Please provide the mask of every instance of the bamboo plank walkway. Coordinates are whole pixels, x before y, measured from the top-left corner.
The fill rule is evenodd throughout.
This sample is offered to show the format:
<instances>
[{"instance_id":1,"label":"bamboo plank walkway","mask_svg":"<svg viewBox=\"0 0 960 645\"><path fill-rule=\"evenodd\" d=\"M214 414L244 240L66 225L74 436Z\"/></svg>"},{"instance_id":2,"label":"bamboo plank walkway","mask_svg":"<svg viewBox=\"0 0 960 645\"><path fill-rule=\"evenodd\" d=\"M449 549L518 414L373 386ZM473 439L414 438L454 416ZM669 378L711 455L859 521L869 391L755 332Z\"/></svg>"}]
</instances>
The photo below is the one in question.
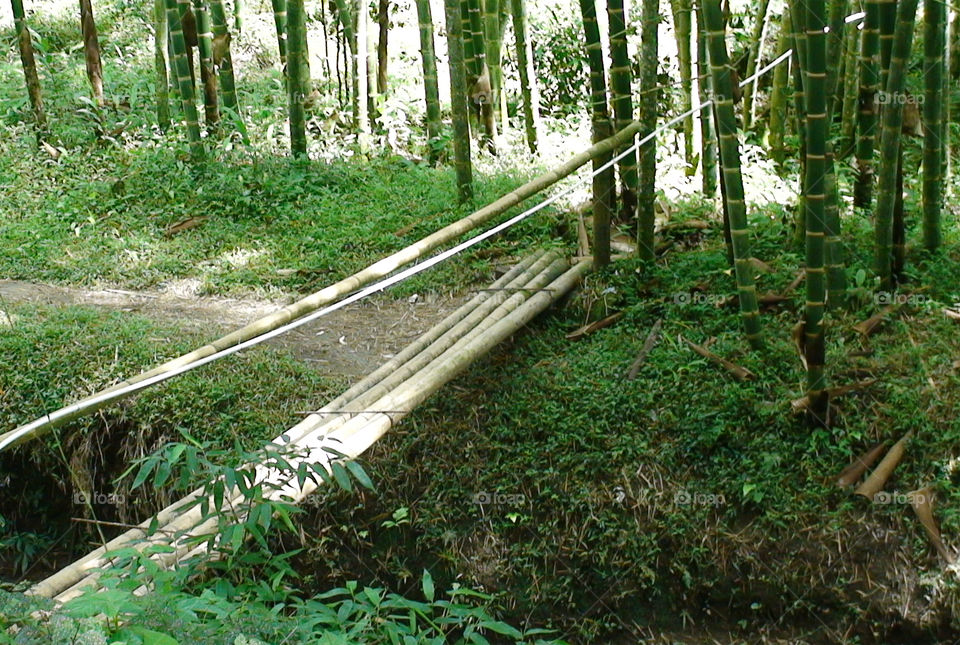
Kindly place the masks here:
<instances>
[{"instance_id":1,"label":"bamboo plank walkway","mask_svg":"<svg viewBox=\"0 0 960 645\"><path fill-rule=\"evenodd\" d=\"M412 410L500 342L514 334L554 302L574 288L591 267L589 260L571 264L554 252L537 252L526 258L374 372L273 440L276 447L297 450L289 460L293 468L282 472L263 465L256 466L257 480L265 483L265 496L298 504L318 487L313 478L300 481L295 472L300 463L320 464L329 471L336 458L331 450L350 460L359 456ZM149 557L167 568L206 551L206 542L197 548L195 537L215 533L220 519L211 513L201 514L203 497L207 494L199 488L147 520L30 588L29 593L66 602L96 583L103 569L110 563L110 553L125 548L160 550ZM243 508L243 496L237 488L227 491L222 509Z\"/></svg>"}]
</instances>

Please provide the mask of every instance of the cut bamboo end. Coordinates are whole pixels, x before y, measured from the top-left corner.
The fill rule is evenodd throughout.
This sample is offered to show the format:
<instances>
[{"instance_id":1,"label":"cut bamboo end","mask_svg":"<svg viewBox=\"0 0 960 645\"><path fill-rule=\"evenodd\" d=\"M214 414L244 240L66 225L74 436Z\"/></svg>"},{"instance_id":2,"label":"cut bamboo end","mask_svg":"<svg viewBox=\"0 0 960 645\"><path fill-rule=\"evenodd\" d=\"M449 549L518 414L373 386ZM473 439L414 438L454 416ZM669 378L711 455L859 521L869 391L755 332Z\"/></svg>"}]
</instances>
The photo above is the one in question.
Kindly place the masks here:
<instances>
[{"instance_id":1,"label":"cut bamboo end","mask_svg":"<svg viewBox=\"0 0 960 645\"><path fill-rule=\"evenodd\" d=\"M888 452L877 467L863 483L855 490L855 494L864 496L868 499L873 500L877 493L880 492L903 457L907 443L912 436L912 430L902 437Z\"/></svg>"}]
</instances>

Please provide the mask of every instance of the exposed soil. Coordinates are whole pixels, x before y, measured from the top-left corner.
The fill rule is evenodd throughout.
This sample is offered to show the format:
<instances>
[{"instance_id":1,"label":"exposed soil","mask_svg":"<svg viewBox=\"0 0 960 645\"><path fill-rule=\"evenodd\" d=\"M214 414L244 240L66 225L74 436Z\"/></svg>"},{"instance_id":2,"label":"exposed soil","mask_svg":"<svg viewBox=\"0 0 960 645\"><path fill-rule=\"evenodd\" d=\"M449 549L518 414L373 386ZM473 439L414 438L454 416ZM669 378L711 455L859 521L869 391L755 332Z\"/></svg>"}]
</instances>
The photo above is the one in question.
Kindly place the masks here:
<instances>
[{"instance_id":1,"label":"exposed soil","mask_svg":"<svg viewBox=\"0 0 960 645\"><path fill-rule=\"evenodd\" d=\"M335 375L351 377L366 375L427 330L463 302L469 295L427 295L398 300L379 295L352 304L267 342L271 346L285 348L299 358ZM196 285L188 281L172 283L162 291L135 292L117 289L94 290L0 279L0 310L4 309L4 303L35 303L64 306L79 305L129 311L187 331L199 332L212 339L281 308L285 303L259 300L196 296Z\"/></svg>"}]
</instances>

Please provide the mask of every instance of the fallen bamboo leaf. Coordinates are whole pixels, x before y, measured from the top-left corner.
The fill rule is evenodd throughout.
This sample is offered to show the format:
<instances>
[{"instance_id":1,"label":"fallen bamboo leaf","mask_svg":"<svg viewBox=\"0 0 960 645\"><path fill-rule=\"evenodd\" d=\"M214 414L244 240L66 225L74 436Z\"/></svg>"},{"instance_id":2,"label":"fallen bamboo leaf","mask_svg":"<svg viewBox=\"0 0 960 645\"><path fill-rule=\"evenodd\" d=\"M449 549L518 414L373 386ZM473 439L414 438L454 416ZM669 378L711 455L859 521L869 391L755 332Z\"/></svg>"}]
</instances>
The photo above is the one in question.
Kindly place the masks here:
<instances>
[{"instance_id":1,"label":"fallen bamboo leaf","mask_svg":"<svg viewBox=\"0 0 960 645\"><path fill-rule=\"evenodd\" d=\"M836 484L838 487L845 488L852 486L858 481L863 474L880 456L886 448L887 441L881 441L873 446L870 450L856 458L846 467L840 472L836 479Z\"/></svg>"},{"instance_id":2,"label":"fallen bamboo leaf","mask_svg":"<svg viewBox=\"0 0 960 645\"><path fill-rule=\"evenodd\" d=\"M709 351L703 347L681 336L680 338L698 354L703 357L720 366L727 370L736 380L740 381L751 380L757 377L749 370L723 358Z\"/></svg>"},{"instance_id":3,"label":"fallen bamboo leaf","mask_svg":"<svg viewBox=\"0 0 960 645\"><path fill-rule=\"evenodd\" d=\"M172 225L165 230L164 235L167 237L171 237L182 232L202 225L209 217L204 216L194 216Z\"/></svg>"},{"instance_id":4,"label":"fallen bamboo leaf","mask_svg":"<svg viewBox=\"0 0 960 645\"><path fill-rule=\"evenodd\" d=\"M934 498L934 489L929 486L907 493L912 507L925 530L932 544L943 559L950 565L956 561L954 556L946 547L942 540L940 532L933 514Z\"/></svg>"},{"instance_id":5,"label":"fallen bamboo leaf","mask_svg":"<svg viewBox=\"0 0 960 645\"><path fill-rule=\"evenodd\" d=\"M960 309L949 308L945 308L943 311L946 316L954 320L960 320Z\"/></svg>"},{"instance_id":6,"label":"fallen bamboo leaf","mask_svg":"<svg viewBox=\"0 0 960 645\"><path fill-rule=\"evenodd\" d=\"M613 324L619 320L623 316L623 312L617 312L599 320L588 324L566 335L567 340L575 341L579 340L588 335Z\"/></svg>"},{"instance_id":7,"label":"fallen bamboo leaf","mask_svg":"<svg viewBox=\"0 0 960 645\"><path fill-rule=\"evenodd\" d=\"M871 335L876 329L886 318L890 314L897 310L901 306L897 304L893 304L885 307L879 312L875 314L866 320L854 325L853 329L865 337Z\"/></svg>"},{"instance_id":8,"label":"fallen bamboo leaf","mask_svg":"<svg viewBox=\"0 0 960 645\"><path fill-rule=\"evenodd\" d=\"M659 332L662 326L662 319L658 319L653 326L650 331L639 354L631 365L626 376L627 380L631 380L635 379L640 368L643 364L647 356L652 349L657 340Z\"/></svg>"},{"instance_id":9,"label":"fallen bamboo leaf","mask_svg":"<svg viewBox=\"0 0 960 645\"><path fill-rule=\"evenodd\" d=\"M844 395L850 392L862 390L876 383L876 379L870 378L851 384L840 386L835 386L827 389L829 399L832 400L836 397ZM798 414L805 411L809 405L809 399L806 395L797 399L791 400L791 410L793 414Z\"/></svg>"},{"instance_id":10,"label":"fallen bamboo leaf","mask_svg":"<svg viewBox=\"0 0 960 645\"><path fill-rule=\"evenodd\" d=\"M871 500L883 487L899 463L903 456L907 442L912 436L912 430L894 444L877 467L861 485L855 490L855 494L861 495Z\"/></svg>"}]
</instances>

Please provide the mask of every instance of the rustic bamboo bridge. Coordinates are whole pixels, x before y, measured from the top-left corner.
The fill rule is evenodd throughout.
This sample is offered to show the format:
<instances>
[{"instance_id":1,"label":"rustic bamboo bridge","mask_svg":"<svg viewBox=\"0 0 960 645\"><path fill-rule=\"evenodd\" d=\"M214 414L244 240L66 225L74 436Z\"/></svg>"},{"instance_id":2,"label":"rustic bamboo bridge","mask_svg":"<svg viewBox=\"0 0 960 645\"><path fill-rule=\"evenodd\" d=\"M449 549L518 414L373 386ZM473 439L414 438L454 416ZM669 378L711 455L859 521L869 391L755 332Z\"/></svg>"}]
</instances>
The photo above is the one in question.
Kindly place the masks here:
<instances>
[{"instance_id":1,"label":"rustic bamboo bridge","mask_svg":"<svg viewBox=\"0 0 960 645\"><path fill-rule=\"evenodd\" d=\"M352 459L359 456L413 409L500 342L514 334L555 301L569 292L591 268L590 260L571 263L553 251L539 251L527 257L382 366L272 441L278 448L295 449L284 471L258 465L257 480L270 482L264 496L297 504L318 487L316 480L296 476L301 463L328 465L336 459ZM207 543L196 546L196 538L216 532L219 521L215 514L202 512L203 507L213 508L213 500L200 505L204 490L200 488L62 570L31 587L30 593L66 602L97 583L102 571L111 561L110 553L128 547L150 555L161 566L174 566L185 559L205 554ZM237 487L226 493L222 509L244 509L243 495Z\"/></svg>"},{"instance_id":2,"label":"rustic bamboo bridge","mask_svg":"<svg viewBox=\"0 0 960 645\"><path fill-rule=\"evenodd\" d=\"M358 457L412 410L475 361L574 288L593 265L592 257L570 262L555 251L538 251L526 258L374 372L273 440L269 446L287 462L281 470L264 450L263 462L246 465L268 500L297 504L327 478L303 476L307 472L336 474L335 465ZM568 188L453 247L426 258L431 252L492 220L528 198L557 183L591 161L630 145L639 129L636 122L494 202L350 276L193 351L0 435L0 451L16 446L156 384L259 343L390 286L488 238L557 201L573 188ZM208 551L223 521L243 521L245 492L233 482L220 481L226 492L214 496L209 485L198 489L29 589L31 594L67 601L94 586L119 550L128 555L137 552L166 568L196 556L217 557Z\"/></svg>"}]
</instances>

